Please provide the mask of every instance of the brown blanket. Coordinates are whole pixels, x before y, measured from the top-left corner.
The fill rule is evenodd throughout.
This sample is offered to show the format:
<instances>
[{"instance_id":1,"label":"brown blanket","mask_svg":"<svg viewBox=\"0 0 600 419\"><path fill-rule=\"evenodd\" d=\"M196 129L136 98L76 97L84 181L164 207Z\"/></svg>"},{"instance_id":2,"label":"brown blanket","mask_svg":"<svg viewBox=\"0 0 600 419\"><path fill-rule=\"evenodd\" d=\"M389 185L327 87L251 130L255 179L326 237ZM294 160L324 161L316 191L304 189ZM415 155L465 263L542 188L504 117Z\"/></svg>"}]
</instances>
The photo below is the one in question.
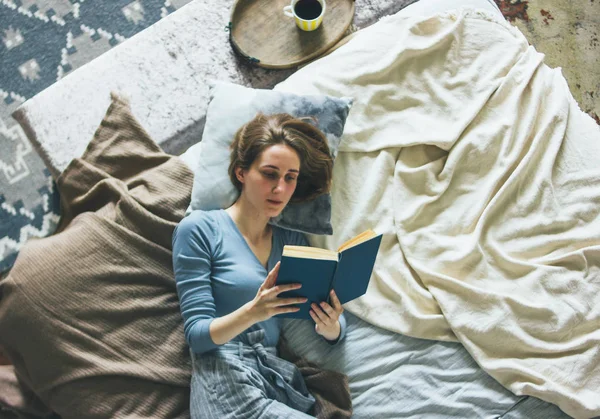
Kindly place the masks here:
<instances>
[{"instance_id":1,"label":"brown blanket","mask_svg":"<svg viewBox=\"0 0 600 419\"><path fill-rule=\"evenodd\" d=\"M190 373L191 369L172 271L171 240L173 229L182 217L189 202L193 175L184 163L160 149L133 117L126 102L113 95L113 102L87 150L81 158L73 160L57 181L61 195L63 217L58 233L50 237L29 242L22 250L10 274L0 284L0 341L20 377L48 407L65 418L150 417L171 418L188 417ZM326 406L332 400L344 400L332 393L348 392L347 382L320 389L319 402L327 407L322 412L337 411ZM341 376L323 371L322 380L339 380Z\"/></svg>"},{"instance_id":2,"label":"brown blanket","mask_svg":"<svg viewBox=\"0 0 600 419\"><path fill-rule=\"evenodd\" d=\"M294 353L285 338L281 337L278 346L278 352L280 357L294 363L302 374L308 389L317 401L311 413L318 418L339 419L351 418L352 414L352 402L349 388L348 377L341 373L330 370L324 370Z\"/></svg>"}]
</instances>

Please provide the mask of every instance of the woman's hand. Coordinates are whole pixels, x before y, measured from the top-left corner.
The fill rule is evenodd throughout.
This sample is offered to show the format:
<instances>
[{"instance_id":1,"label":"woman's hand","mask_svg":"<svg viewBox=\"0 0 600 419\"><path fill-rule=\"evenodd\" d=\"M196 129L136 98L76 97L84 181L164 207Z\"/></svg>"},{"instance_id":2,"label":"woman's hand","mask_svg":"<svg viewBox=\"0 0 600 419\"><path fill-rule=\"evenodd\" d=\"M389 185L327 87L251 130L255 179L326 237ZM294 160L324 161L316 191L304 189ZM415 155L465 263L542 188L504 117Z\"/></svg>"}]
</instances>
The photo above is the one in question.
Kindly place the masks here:
<instances>
[{"instance_id":1,"label":"woman's hand","mask_svg":"<svg viewBox=\"0 0 600 419\"><path fill-rule=\"evenodd\" d=\"M340 336L341 328L339 321L339 317L344 311L338 298L333 289L330 294L333 307L325 302L320 302L320 307L315 302L311 306L310 315L316 324L315 329L318 334L331 341L335 340Z\"/></svg>"},{"instance_id":2,"label":"woman's hand","mask_svg":"<svg viewBox=\"0 0 600 419\"><path fill-rule=\"evenodd\" d=\"M299 310L299 308L291 305L307 302L307 298L279 298L278 295L283 292L301 288L301 284L288 284L279 286L275 286L276 281L280 265L279 261L268 275L263 283L260 287L255 297L248 305L248 313L253 319L255 323L267 320L275 315L284 313L295 312Z\"/></svg>"}]
</instances>

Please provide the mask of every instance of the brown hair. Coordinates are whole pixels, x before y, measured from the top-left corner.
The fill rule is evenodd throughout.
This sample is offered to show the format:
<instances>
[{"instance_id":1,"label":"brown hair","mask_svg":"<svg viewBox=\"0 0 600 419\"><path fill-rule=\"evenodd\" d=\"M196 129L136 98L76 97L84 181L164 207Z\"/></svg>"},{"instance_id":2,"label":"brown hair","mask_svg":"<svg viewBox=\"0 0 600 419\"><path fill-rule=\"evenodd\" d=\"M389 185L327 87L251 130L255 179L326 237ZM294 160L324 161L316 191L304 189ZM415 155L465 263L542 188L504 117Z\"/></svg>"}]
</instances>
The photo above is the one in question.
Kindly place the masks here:
<instances>
[{"instance_id":1,"label":"brown hair","mask_svg":"<svg viewBox=\"0 0 600 419\"><path fill-rule=\"evenodd\" d=\"M229 176L236 188L241 192L242 186L235 173L236 168L248 169L264 150L273 145L284 144L295 150L300 160L300 170L295 191L289 202L305 202L330 191L333 166L333 162L325 135L315 126L308 122L311 118L297 118L285 113L269 115L260 114L240 128L235 135L231 148L231 155L229 169Z\"/></svg>"}]
</instances>

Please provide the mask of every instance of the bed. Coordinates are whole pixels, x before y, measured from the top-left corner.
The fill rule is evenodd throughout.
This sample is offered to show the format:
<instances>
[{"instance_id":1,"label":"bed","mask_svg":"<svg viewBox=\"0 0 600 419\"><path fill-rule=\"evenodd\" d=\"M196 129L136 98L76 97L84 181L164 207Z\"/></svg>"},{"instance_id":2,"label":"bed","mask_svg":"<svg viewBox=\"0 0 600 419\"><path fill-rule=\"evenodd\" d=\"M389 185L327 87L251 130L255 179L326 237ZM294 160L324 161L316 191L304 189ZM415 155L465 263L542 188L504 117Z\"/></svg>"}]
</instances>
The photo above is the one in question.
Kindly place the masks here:
<instances>
[{"instance_id":1,"label":"bed","mask_svg":"<svg viewBox=\"0 0 600 419\"><path fill-rule=\"evenodd\" d=\"M569 418L556 406L532 397L516 396L505 388L483 371L460 343L424 340L388 331L370 324L346 311L348 326L345 345L332 348L315 338L312 326L303 322L288 320L284 328L284 335L295 352L323 367L347 374L353 403L353 418L403 418L416 417L439 418Z\"/></svg>"},{"instance_id":2,"label":"bed","mask_svg":"<svg viewBox=\"0 0 600 419\"><path fill-rule=\"evenodd\" d=\"M487 0L460 0L450 9L442 0L423 0L394 13L392 1L378 11L390 15L350 36L344 45L293 74L252 71L246 82L255 87L269 87L298 94L321 93L355 97L334 171L335 186L332 192L334 236L309 238L313 245L331 248L369 226L385 234L368 295L346 306L348 327L345 344L332 347L319 340L309 322L286 320L282 332L294 352L321 367L347 374L356 418L450 417L531 418L592 417L600 414L600 407L592 394L600 387L598 274L600 237L594 208L579 208L580 230L552 231L553 220L547 220L543 234L574 233L557 239L546 255L529 255L537 269L519 271L525 264L501 246L507 243L524 253L529 249L514 231L497 227L509 225L502 210L503 193L513 180L525 203L528 190L549 183L555 164L570 174L576 161L580 175L556 182L553 199L575 208L576 193L581 205L597 202L597 165L584 157L600 151L600 133L593 121L579 110L560 74L544 66L541 58L515 29L506 24L494 4ZM98 87L90 70L66 80L23 105L15 114L53 174L59 176L70 160L82 153L106 109L108 97L99 99L76 118L73 110ZM145 75L131 87L118 77L122 70L102 73L109 89L127 90L133 112L155 140L174 154L195 143L203 126L205 93L198 73L186 69L167 82ZM165 60L186 54L170 35L163 37ZM500 255L514 265L482 265L492 254ZM175 124L169 124L166 109L184 108ZM520 169L519 162L531 152L534 156L528 163L540 171ZM533 214L551 201L530 202L525 212ZM205 11L204 6L195 1L186 8L190 16ZM539 236L526 231L527 222L514 227L529 241ZM188 79L196 96L189 99L179 83ZM567 284L553 280L553 275L585 272L568 278ZM46 112L48 103L56 98L66 104ZM571 202L558 192L568 183ZM492 233L504 240L480 241ZM238 70L232 81L241 82L244 71ZM474 216L479 198L487 204ZM491 211L493 222L478 224ZM191 165L192 156L184 152L181 159ZM158 107L149 97L166 98ZM169 23L181 25L182 12ZM551 174L535 183L536 173ZM151 42L146 38L138 38L136 46ZM499 138L497 144L483 140L487 137ZM573 152L565 158L563 144ZM575 238L584 244L571 249ZM460 179L458 192L451 178ZM486 169L503 167L502 174ZM445 52L431 58L436 48ZM160 90L146 89L153 82Z\"/></svg>"}]
</instances>

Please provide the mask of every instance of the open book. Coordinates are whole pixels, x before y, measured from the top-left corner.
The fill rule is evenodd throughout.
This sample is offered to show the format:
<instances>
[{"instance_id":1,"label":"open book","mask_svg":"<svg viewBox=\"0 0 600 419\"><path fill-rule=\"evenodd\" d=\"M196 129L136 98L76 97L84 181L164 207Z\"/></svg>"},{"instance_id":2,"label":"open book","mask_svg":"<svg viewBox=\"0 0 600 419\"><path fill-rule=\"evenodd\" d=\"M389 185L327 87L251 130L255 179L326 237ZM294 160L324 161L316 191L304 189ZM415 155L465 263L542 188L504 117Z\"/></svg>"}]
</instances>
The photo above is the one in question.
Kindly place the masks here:
<instances>
[{"instance_id":1,"label":"open book","mask_svg":"<svg viewBox=\"0 0 600 419\"><path fill-rule=\"evenodd\" d=\"M332 288L342 304L358 298L366 292L382 237L370 229L343 243L336 251L304 246L284 246L282 257L276 284L302 283L302 288L281 293L279 298L300 297L306 297L309 301L298 305L300 311L278 315L282 317L311 319L309 312L311 303L330 302L329 293Z\"/></svg>"}]
</instances>

